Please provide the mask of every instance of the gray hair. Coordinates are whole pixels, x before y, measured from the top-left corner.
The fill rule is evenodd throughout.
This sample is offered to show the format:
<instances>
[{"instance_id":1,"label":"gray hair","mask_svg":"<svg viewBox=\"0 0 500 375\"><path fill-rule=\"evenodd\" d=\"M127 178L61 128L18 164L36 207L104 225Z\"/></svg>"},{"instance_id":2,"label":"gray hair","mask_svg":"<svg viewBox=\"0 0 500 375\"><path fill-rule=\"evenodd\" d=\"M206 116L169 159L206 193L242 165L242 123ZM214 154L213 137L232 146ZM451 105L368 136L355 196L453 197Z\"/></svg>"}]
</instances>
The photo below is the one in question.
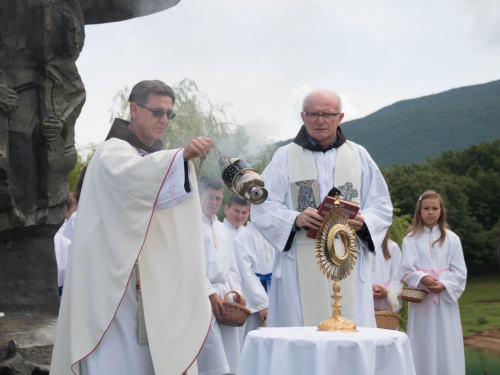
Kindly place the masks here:
<instances>
[{"instance_id":1,"label":"gray hair","mask_svg":"<svg viewBox=\"0 0 500 375\"><path fill-rule=\"evenodd\" d=\"M202 177L201 176L200 182L199 180L198 187L199 195L202 195L205 191L210 189L215 190L223 190L223 184L220 178L219 178L214 175L206 175Z\"/></svg>"},{"instance_id":2,"label":"gray hair","mask_svg":"<svg viewBox=\"0 0 500 375\"><path fill-rule=\"evenodd\" d=\"M163 82L158 80L145 80L138 83L132 88L128 101L132 103L132 101L140 105L144 105L147 101L150 94L153 94L171 97L173 105L175 102L175 94L171 87L170 87Z\"/></svg>"},{"instance_id":3,"label":"gray hair","mask_svg":"<svg viewBox=\"0 0 500 375\"><path fill-rule=\"evenodd\" d=\"M305 111L306 102L309 100L312 95L320 93L325 93L332 94L338 99L339 105L339 111L342 112L342 101L341 97L337 94L333 92L326 90L316 90L314 91L313 91L304 97L302 105L302 111Z\"/></svg>"}]
</instances>

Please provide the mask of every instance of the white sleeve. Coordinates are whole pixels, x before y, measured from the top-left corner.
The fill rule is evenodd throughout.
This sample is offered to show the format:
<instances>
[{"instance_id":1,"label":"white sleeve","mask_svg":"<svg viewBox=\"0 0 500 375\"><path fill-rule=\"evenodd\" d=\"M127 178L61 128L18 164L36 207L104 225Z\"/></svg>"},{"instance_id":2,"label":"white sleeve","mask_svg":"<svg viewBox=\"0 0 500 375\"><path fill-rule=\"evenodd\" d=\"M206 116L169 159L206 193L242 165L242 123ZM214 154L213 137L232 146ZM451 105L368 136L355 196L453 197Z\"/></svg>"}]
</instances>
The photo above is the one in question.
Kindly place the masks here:
<instances>
[{"instance_id":1,"label":"white sleeve","mask_svg":"<svg viewBox=\"0 0 500 375\"><path fill-rule=\"evenodd\" d=\"M232 241L229 242L231 248L230 251L230 265L229 282L231 289L236 291L241 294L241 289L240 276L237 264L235 258L234 254L234 250Z\"/></svg>"},{"instance_id":2,"label":"white sleeve","mask_svg":"<svg viewBox=\"0 0 500 375\"><path fill-rule=\"evenodd\" d=\"M267 240L277 251L282 252L290 235L292 228L299 213L288 208L287 203L287 197L289 190L288 174L285 174L278 164L276 155L262 174L268 194L267 200L263 203L259 205L251 205L251 215L252 221Z\"/></svg>"},{"instance_id":3,"label":"white sleeve","mask_svg":"<svg viewBox=\"0 0 500 375\"><path fill-rule=\"evenodd\" d=\"M422 271L418 271L421 267L415 242L415 237L410 237L406 236L403 241L402 248L402 255L399 270L398 279L401 279L404 275L408 274L403 281L410 287L415 287L422 288L426 290L428 289L425 286L419 285L422 278L428 274Z\"/></svg>"},{"instance_id":4,"label":"white sleeve","mask_svg":"<svg viewBox=\"0 0 500 375\"><path fill-rule=\"evenodd\" d=\"M260 311L268 307L269 303L269 299L267 294L258 277L255 275L253 266L257 263L255 252L254 244L249 235L244 235L247 233L243 233L237 236L234 242L235 248L235 257L241 277L241 282L243 295L247 302L247 307L252 313Z\"/></svg>"},{"instance_id":5,"label":"white sleeve","mask_svg":"<svg viewBox=\"0 0 500 375\"><path fill-rule=\"evenodd\" d=\"M383 176L378 167L366 150L362 146L358 146L362 171L360 211L369 230L375 249L380 248L386 233L392 222L392 213L393 209L387 185Z\"/></svg>"},{"instance_id":6,"label":"white sleeve","mask_svg":"<svg viewBox=\"0 0 500 375\"><path fill-rule=\"evenodd\" d=\"M467 269L465 264L461 242L459 237L448 232L448 234L450 241L450 256L448 266L451 270L448 272L443 272L439 280L445 286L445 290L441 294L445 300L452 303L456 303L465 289L467 274Z\"/></svg>"},{"instance_id":7,"label":"white sleeve","mask_svg":"<svg viewBox=\"0 0 500 375\"><path fill-rule=\"evenodd\" d=\"M183 150L181 150L175 157L169 172L166 177L161 187L155 206L155 211L163 210L174 207L177 204L194 195L194 193L191 182L189 183L191 188L189 193L185 191L184 185L186 177L184 166ZM187 163L189 169L191 168L190 163Z\"/></svg>"}]
</instances>

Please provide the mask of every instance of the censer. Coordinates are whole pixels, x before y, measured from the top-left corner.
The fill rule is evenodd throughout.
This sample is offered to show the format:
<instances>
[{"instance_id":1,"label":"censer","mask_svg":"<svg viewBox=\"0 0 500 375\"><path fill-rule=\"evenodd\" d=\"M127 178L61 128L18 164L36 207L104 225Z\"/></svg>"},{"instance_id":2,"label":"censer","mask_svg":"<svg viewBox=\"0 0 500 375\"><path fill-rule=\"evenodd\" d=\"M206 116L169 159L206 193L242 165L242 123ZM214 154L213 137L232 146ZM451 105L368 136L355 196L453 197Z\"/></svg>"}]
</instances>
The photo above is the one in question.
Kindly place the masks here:
<instances>
[{"instance_id":1,"label":"censer","mask_svg":"<svg viewBox=\"0 0 500 375\"><path fill-rule=\"evenodd\" d=\"M338 193L335 197L334 208L324 219L321 225L316 238L316 259L320 269L326 277L333 281L333 316L317 325L319 331L335 331L350 332L357 331L355 323L341 316L341 302L340 285L339 281L345 279L351 272L355 265L357 257L356 238L356 234L354 230L348 222L348 218L340 208Z\"/></svg>"},{"instance_id":2,"label":"censer","mask_svg":"<svg viewBox=\"0 0 500 375\"><path fill-rule=\"evenodd\" d=\"M223 181L228 188L242 198L249 201L253 204L258 205L262 203L267 199L268 193L264 186L264 182L260 174L254 168L249 168L243 160L239 158L231 158L222 152L215 143L212 146L218 158L218 162L221 169L221 176ZM202 167L203 161L200 161L197 175L200 176L200 172Z\"/></svg>"}]
</instances>

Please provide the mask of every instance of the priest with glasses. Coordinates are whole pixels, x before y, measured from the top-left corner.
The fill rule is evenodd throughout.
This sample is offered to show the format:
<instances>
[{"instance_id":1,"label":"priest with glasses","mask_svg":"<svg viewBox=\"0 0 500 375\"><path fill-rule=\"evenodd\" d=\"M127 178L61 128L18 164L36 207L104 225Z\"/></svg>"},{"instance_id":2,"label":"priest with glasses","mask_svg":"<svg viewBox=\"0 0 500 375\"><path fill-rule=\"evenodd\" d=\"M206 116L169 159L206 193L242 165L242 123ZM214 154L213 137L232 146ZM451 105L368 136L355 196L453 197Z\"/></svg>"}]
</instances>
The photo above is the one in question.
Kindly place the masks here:
<instances>
[{"instance_id":1,"label":"priest with glasses","mask_svg":"<svg viewBox=\"0 0 500 375\"><path fill-rule=\"evenodd\" d=\"M379 169L364 147L346 139L339 125L344 117L340 96L332 92L323 90L313 92L305 97L301 114L303 124L293 142L278 149L262 174L269 196L263 204L251 206L252 221L277 251L276 260L274 265L267 325L277 327L304 326L316 326L320 322L332 316L331 283L322 273L317 264L315 254L315 240L305 236L309 228L319 229L322 219L316 210L333 186L341 191L341 198L358 203L361 208L355 218L349 221L357 235L357 261L352 275L340 282L342 293L342 315L360 326L375 327L369 252L380 246L392 218L392 206L386 183Z\"/></svg>"},{"instance_id":2,"label":"priest with glasses","mask_svg":"<svg viewBox=\"0 0 500 375\"><path fill-rule=\"evenodd\" d=\"M203 235L200 204L192 159L197 157L204 160L210 151L213 142L207 137L195 137L185 148L174 150L163 150L161 139L174 115L175 93L163 81L141 81L133 87L129 98L131 121L116 119L105 142L97 149L88 167L82 190L59 315L50 374L114 375L133 374L181 374L191 367L199 353L209 331L211 319L211 308L206 293Z\"/></svg>"}]
</instances>

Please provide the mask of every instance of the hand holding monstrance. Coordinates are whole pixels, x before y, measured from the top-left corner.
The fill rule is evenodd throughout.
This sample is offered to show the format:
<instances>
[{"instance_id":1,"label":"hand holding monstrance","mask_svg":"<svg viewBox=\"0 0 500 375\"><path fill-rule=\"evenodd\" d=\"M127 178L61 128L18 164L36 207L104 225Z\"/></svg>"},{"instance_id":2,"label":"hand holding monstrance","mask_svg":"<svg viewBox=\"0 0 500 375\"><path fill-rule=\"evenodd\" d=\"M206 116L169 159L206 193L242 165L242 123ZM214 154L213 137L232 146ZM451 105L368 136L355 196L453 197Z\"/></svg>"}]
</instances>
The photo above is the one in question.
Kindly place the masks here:
<instances>
[{"instance_id":1,"label":"hand holding monstrance","mask_svg":"<svg viewBox=\"0 0 500 375\"><path fill-rule=\"evenodd\" d=\"M322 322L318 325L318 330L323 331L340 331L349 332L356 331L356 325L351 321L341 316L341 304L339 301L342 297L339 292L340 288L339 281L347 277L351 272L354 267L357 258L356 237L356 232L350 224L347 217L341 209L337 194L333 210L325 217L321 225L316 238L316 259L320 269L326 277L334 281L333 289L334 309L333 316L329 319Z\"/></svg>"}]
</instances>

